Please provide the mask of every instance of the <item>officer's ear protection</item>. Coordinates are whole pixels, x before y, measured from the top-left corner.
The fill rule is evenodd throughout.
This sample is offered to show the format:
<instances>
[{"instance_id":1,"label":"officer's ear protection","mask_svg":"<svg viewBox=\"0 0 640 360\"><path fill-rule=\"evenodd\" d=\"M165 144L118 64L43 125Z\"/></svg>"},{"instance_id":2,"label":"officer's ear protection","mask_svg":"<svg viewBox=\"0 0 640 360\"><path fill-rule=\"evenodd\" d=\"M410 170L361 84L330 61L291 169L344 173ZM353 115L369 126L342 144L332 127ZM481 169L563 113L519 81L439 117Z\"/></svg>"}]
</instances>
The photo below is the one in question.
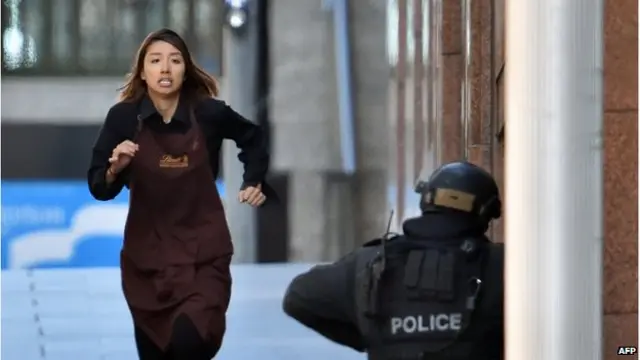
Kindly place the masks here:
<instances>
[{"instance_id":1,"label":"officer's ear protection","mask_svg":"<svg viewBox=\"0 0 640 360\"><path fill-rule=\"evenodd\" d=\"M479 204L477 212L478 216L486 219L490 221L490 220L497 219L501 217L501 201L497 196L493 196L483 204Z\"/></svg>"}]
</instances>

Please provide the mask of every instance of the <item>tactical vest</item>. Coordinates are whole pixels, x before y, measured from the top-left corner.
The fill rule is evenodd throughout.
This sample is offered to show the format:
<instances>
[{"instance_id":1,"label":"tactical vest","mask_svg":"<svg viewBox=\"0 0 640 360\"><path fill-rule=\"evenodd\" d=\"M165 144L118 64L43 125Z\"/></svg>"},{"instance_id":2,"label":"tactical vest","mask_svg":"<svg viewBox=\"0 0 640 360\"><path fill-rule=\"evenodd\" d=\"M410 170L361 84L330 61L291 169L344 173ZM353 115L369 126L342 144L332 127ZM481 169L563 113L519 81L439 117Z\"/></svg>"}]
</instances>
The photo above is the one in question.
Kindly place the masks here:
<instances>
[{"instance_id":1,"label":"tactical vest","mask_svg":"<svg viewBox=\"0 0 640 360\"><path fill-rule=\"evenodd\" d=\"M477 352L477 345L465 333L473 319L474 310L483 291L483 274L489 246L485 239L461 239L435 242L394 240L388 243L383 240L378 246L379 251L373 258L362 257L358 259L356 277L356 302L359 328L368 346L369 360L456 360L483 359Z\"/></svg>"}]
</instances>

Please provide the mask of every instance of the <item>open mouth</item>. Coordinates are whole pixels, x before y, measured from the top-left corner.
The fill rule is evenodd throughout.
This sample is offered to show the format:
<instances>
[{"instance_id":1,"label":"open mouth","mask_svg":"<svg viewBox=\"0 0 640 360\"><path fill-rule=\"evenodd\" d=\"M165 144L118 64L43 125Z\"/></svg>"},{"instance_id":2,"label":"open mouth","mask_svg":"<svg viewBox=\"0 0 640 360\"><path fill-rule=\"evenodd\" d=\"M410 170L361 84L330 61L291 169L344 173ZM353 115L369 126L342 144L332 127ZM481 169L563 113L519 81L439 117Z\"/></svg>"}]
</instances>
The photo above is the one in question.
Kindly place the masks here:
<instances>
[{"instance_id":1,"label":"open mouth","mask_svg":"<svg viewBox=\"0 0 640 360\"><path fill-rule=\"evenodd\" d=\"M161 87L166 87L168 88L172 86L173 82L171 79L163 78L165 79L161 79L158 83L160 86Z\"/></svg>"}]
</instances>

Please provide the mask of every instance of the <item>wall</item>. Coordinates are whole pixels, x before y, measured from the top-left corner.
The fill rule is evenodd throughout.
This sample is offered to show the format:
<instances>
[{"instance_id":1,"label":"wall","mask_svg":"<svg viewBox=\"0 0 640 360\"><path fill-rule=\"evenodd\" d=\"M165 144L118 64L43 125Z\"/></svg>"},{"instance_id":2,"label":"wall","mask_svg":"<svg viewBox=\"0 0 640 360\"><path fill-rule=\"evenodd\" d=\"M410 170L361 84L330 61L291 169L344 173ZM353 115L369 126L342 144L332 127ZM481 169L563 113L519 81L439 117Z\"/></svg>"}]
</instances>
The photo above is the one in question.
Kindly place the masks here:
<instances>
[{"instance_id":1,"label":"wall","mask_svg":"<svg viewBox=\"0 0 640 360\"><path fill-rule=\"evenodd\" d=\"M389 70L385 50L385 8L370 2L349 1L349 21L356 144L357 170L354 175L341 174L338 99L336 81L334 19L327 0L279 0L270 2L271 76L270 116L273 126L273 171L289 173L290 248L289 253L291 261L307 261L330 260L353 249L356 245L383 233L386 214L388 129L386 101L389 78Z\"/></svg>"},{"instance_id":2,"label":"wall","mask_svg":"<svg viewBox=\"0 0 640 360\"><path fill-rule=\"evenodd\" d=\"M605 349L608 359L614 359L613 350L620 344L637 344L638 334L638 262L638 181L637 177L638 159L638 82L638 21L638 2L633 0L608 0L605 7L604 44L604 130L605 157L604 161L605 187L605 232L604 275Z\"/></svg>"},{"instance_id":3,"label":"wall","mask_svg":"<svg viewBox=\"0 0 640 360\"><path fill-rule=\"evenodd\" d=\"M605 43L604 50L604 177L605 235L604 269L604 333L605 359L614 359L617 345L637 345L638 331L637 265L638 251L637 151L638 147L637 102L637 53L638 49L637 2L633 0L606 0L605 5L604 34ZM472 29L471 76L472 85L471 100L472 118L469 141L466 145L472 161L492 171L503 188L504 159L501 129L504 123L503 113L505 65L504 50L504 12L505 0L496 0L491 2L472 1L471 22ZM443 73L444 120L450 130L445 132L445 143L451 144L444 153L445 161L459 157L458 149L462 143L459 115L461 111L461 87L463 76L463 52L461 10L461 1L443 1ZM493 230L495 239L502 241L502 223L497 223Z\"/></svg>"}]
</instances>

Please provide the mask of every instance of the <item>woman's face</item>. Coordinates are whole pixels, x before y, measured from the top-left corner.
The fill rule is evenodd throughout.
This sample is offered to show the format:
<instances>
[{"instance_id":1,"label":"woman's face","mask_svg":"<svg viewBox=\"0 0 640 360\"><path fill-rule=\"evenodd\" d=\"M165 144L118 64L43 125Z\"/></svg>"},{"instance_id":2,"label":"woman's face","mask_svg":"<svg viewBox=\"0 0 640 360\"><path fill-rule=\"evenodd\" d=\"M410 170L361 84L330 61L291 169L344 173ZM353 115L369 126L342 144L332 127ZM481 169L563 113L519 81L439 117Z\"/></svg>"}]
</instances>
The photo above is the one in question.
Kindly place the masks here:
<instances>
[{"instance_id":1,"label":"woman's face","mask_svg":"<svg viewBox=\"0 0 640 360\"><path fill-rule=\"evenodd\" d=\"M156 41L148 46L144 60L141 74L141 78L147 83L148 90L155 93L166 96L176 94L180 89L185 77L185 64L184 57L178 49L169 43L164 41Z\"/></svg>"}]
</instances>

